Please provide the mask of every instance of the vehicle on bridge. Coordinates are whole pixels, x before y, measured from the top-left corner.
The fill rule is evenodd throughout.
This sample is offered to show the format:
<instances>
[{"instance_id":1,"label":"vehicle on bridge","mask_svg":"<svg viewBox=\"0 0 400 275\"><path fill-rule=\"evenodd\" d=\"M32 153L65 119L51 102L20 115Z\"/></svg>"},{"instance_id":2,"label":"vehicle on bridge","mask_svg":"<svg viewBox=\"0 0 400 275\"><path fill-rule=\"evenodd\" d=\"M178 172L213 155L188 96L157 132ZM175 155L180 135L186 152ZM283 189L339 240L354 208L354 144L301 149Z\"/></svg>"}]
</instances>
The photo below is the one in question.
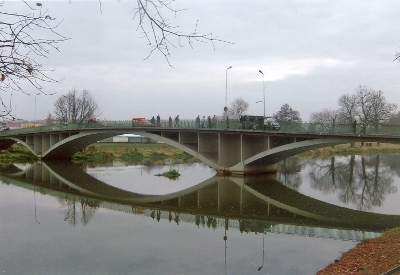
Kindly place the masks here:
<instances>
[{"instance_id":1,"label":"vehicle on bridge","mask_svg":"<svg viewBox=\"0 0 400 275\"><path fill-rule=\"evenodd\" d=\"M278 122L277 122L271 117L256 116L250 115L243 115L245 116L240 116L239 121L240 119L240 128L242 129L263 130L279 130L280 126Z\"/></svg>"},{"instance_id":2,"label":"vehicle on bridge","mask_svg":"<svg viewBox=\"0 0 400 275\"><path fill-rule=\"evenodd\" d=\"M132 127L145 127L152 126L152 124L145 118L137 117L139 118L133 118L132 121Z\"/></svg>"},{"instance_id":3,"label":"vehicle on bridge","mask_svg":"<svg viewBox=\"0 0 400 275\"><path fill-rule=\"evenodd\" d=\"M265 117L264 122L264 129L267 130L280 130L280 124L271 117Z\"/></svg>"}]
</instances>

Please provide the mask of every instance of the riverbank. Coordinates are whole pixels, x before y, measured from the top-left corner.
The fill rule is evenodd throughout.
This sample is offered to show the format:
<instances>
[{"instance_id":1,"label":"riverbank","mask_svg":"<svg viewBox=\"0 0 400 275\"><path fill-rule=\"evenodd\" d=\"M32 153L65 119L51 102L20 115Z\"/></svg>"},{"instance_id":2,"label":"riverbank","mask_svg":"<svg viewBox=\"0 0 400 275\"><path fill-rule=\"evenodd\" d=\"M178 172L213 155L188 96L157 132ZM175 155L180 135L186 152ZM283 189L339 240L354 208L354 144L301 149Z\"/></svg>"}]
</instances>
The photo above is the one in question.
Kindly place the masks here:
<instances>
[{"instance_id":1,"label":"riverbank","mask_svg":"<svg viewBox=\"0 0 400 275\"><path fill-rule=\"evenodd\" d=\"M400 228L396 228L386 232L380 237L364 241L358 244L355 248L343 253L342 257L326 268L318 272L317 275L330 275L334 274L359 275L375 275L392 274L390 275L400 274L400 268L398 271L397 268L400 264ZM387 273L392 270L394 272Z\"/></svg>"},{"instance_id":2,"label":"riverbank","mask_svg":"<svg viewBox=\"0 0 400 275\"><path fill-rule=\"evenodd\" d=\"M0 151L0 163L8 164L13 163L32 163L38 160L38 158L34 155L25 147L21 145L17 144L12 146L7 150L4 150Z\"/></svg>"},{"instance_id":3,"label":"riverbank","mask_svg":"<svg viewBox=\"0 0 400 275\"><path fill-rule=\"evenodd\" d=\"M170 160L180 160L182 161L195 160L194 157L181 150L164 143L96 143L87 147L83 152L79 152L73 155L72 161L77 162L83 162L87 161L96 162L118 160L126 162L135 163L146 161L156 162Z\"/></svg>"},{"instance_id":4,"label":"riverbank","mask_svg":"<svg viewBox=\"0 0 400 275\"><path fill-rule=\"evenodd\" d=\"M144 160L157 161L170 159L177 160L185 160L194 159L194 157L179 149L163 143L96 143L86 148L83 152L76 153L73 158L73 161L96 160L120 160L130 162L139 162ZM372 143L368 143L364 146L359 143L355 143L354 145L346 144L312 150L306 152L298 155L298 156L303 158L314 157L320 157L322 158L336 156L361 155L390 154L400 154L400 145L381 143L383 144Z\"/></svg>"},{"instance_id":5,"label":"riverbank","mask_svg":"<svg viewBox=\"0 0 400 275\"><path fill-rule=\"evenodd\" d=\"M365 156L365 155L388 154L400 154L400 145L384 143L379 144L375 143L366 143L363 147L360 142L353 145L349 144L344 144L312 150L300 154L297 156L306 158L309 157L319 157L323 158L327 157L338 156L361 155Z\"/></svg>"}]
</instances>

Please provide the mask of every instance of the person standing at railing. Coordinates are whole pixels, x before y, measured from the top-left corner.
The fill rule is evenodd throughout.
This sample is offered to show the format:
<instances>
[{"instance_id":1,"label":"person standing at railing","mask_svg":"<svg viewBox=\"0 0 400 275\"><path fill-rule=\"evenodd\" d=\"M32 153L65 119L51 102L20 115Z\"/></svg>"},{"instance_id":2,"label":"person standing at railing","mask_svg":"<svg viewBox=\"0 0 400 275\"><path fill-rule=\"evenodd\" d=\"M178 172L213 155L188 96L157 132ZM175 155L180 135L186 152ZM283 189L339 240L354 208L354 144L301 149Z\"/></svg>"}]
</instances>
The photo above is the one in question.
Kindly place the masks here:
<instances>
[{"instance_id":1,"label":"person standing at railing","mask_svg":"<svg viewBox=\"0 0 400 275\"><path fill-rule=\"evenodd\" d=\"M216 129L217 122L217 118L215 114L212 119L212 128L215 129Z\"/></svg>"},{"instance_id":2,"label":"person standing at railing","mask_svg":"<svg viewBox=\"0 0 400 275\"><path fill-rule=\"evenodd\" d=\"M200 116L198 115L195 120L195 126L196 128L200 128Z\"/></svg>"},{"instance_id":3,"label":"person standing at railing","mask_svg":"<svg viewBox=\"0 0 400 275\"><path fill-rule=\"evenodd\" d=\"M357 122L355 119L352 125L353 133L356 134Z\"/></svg>"},{"instance_id":4,"label":"person standing at railing","mask_svg":"<svg viewBox=\"0 0 400 275\"><path fill-rule=\"evenodd\" d=\"M161 127L160 119L160 115L158 114L156 119L157 125L156 124L157 127Z\"/></svg>"},{"instance_id":5,"label":"person standing at railing","mask_svg":"<svg viewBox=\"0 0 400 275\"><path fill-rule=\"evenodd\" d=\"M361 128L362 128L359 134L366 134L366 125L367 127L366 122L367 121L363 120L361 122Z\"/></svg>"},{"instance_id":6,"label":"person standing at railing","mask_svg":"<svg viewBox=\"0 0 400 275\"><path fill-rule=\"evenodd\" d=\"M155 126L155 119L153 115L150 121L151 122L151 126Z\"/></svg>"},{"instance_id":7,"label":"person standing at railing","mask_svg":"<svg viewBox=\"0 0 400 275\"><path fill-rule=\"evenodd\" d=\"M171 129L172 125L172 119L170 115L168 121L168 125Z\"/></svg>"},{"instance_id":8,"label":"person standing at railing","mask_svg":"<svg viewBox=\"0 0 400 275\"><path fill-rule=\"evenodd\" d=\"M207 126L208 128L212 128L212 121L210 116L208 116L207 121Z\"/></svg>"},{"instance_id":9,"label":"person standing at railing","mask_svg":"<svg viewBox=\"0 0 400 275\"><path fill-rule=\"evenodd\" d=\"M179 127L180 123L179 125L179 116L178 114L175 118L175 127Z\"/></svg>"},{"instance_id":10,"label":"person standing at railing","mask_svg":"<svg viewBox=\"0 0 400 275\"><path fill-rule=\"evenodd\" d=\"M332 120L332 133L336 132L335 131L336 124L335 123L336 119L336 115Z\"/></svg>"}]
</instances>

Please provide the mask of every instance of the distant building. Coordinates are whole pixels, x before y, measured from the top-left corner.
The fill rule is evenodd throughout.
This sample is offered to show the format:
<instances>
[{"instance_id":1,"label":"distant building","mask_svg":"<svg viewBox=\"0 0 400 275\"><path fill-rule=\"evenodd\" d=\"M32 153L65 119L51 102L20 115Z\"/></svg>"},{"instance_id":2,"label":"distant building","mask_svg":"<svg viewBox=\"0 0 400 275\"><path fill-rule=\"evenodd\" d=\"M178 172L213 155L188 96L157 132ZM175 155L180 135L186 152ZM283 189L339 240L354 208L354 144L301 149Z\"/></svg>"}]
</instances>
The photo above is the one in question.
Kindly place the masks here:
<instances>
[{"instance_id":1,"label":"distant building","mask_svg":"<svg viewBox=\"0 0 400 275\"><path fill-rule=\"evenodd\" d=\"M5 126L9 128L11 130L18 129L22 128L22 123L20 122L7 122Z\"/></svg>"},{"instance_id":2,"label":"distant building","mask_svg":"<svg viewBox=\"0 0 400 275\"><path fill-rule=\"evenodd\" d=\"M144 137L139 135L127 134L123 134L125 135L120 135L102 140L98 142L105 142L126 143L130 142L135 143L158 143L158 141L147 137Z\"/></svg>"}]
</instances>

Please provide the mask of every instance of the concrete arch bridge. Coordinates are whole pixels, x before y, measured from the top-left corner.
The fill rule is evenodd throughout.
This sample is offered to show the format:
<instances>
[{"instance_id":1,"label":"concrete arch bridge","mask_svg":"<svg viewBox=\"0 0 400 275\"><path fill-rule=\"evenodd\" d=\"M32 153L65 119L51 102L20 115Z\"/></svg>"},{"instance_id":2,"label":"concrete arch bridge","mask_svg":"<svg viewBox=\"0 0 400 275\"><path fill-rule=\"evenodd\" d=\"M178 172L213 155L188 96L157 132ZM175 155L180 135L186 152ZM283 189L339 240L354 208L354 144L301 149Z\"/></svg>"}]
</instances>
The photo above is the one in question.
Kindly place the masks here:
<instances>
[{"instance_id":1,"label":"concrete arch bridge","mask_svg":"<svg viewBox=\"0 0 400 275\"><path fill-rule=\"evenodd\" d=\"M91 128L71 128L67 126L63 129L46 128L38 127L38 130L23 129L0 132L0 149L6 149L17 142L25 146L40 159L47 160L53 160L70 159L73 154L98 141L121 134L135 134L160 141L180 149L192 155L216 170L220 174L236 174L241 175L266 173L276 171L276 163L291 156L314 149L342 144L357 142L373 142L400 143L400 136L374 135L334 134L325 133L325 134L293 132L263 131L216 129L173 128L151 127L113 127Z\"/></svg>"}]
</instances>

